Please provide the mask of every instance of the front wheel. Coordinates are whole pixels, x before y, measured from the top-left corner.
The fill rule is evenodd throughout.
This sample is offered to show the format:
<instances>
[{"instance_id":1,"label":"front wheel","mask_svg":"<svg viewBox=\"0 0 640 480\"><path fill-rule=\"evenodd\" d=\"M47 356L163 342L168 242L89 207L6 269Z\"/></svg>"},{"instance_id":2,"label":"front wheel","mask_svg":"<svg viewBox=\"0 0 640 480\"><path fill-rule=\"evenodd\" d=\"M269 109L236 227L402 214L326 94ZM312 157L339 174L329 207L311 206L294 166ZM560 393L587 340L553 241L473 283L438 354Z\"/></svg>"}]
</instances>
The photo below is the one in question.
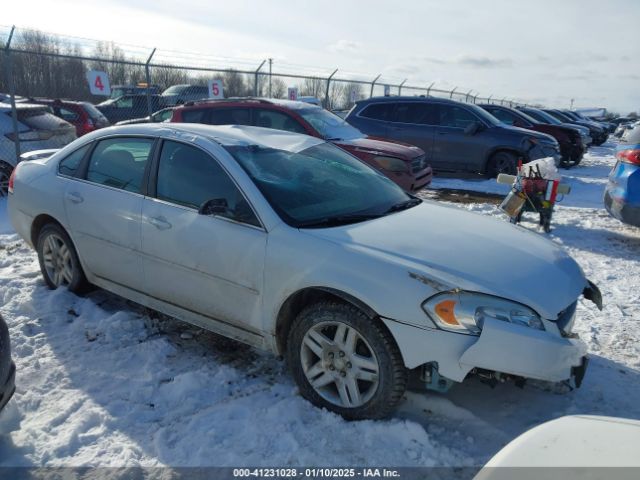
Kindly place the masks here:
<instances>
[{"instance_id":1,"label":"front wheel","mask_svg":"<svg viewBox=\"0 0 640 480\"><path fill-rule=\"evenodd\" d=\"M490 159L488 165L487 172L490 178L496 177L501 173L512 175L517 175L517 159L515 155L509 152L502 151L494 154Z\"/></svg>"},{"instance_id":2,"label":"front wheel","mask_svg":"<svg viewBox=\"0 0 640 480\"><path fill-rule=\"evenodd\" d=\"M326 408L348 419L377 419L389 415L402 398L407 385L407 373L397 346L391 336L377 320L373 320L351 305L332 302L322 302L306 308L298 317L289 335L287 355L292 374L300 389L302 396L317 406Z\"/></svg>"},{"instance_id":3,"label":"front wheel","mask_svg":"<svg viewBox=\"0 0 640 480\"><path fill-rule=\"evenodd\" d=\"M87 287L88 283L79 261L76 251L67 233L57 224L51 223L44 226L39 233L36 247L40 266L43 277L48 287L52 289L65 286L71 291L77 293L82 291Z\"/></svg>"}]
</instances>

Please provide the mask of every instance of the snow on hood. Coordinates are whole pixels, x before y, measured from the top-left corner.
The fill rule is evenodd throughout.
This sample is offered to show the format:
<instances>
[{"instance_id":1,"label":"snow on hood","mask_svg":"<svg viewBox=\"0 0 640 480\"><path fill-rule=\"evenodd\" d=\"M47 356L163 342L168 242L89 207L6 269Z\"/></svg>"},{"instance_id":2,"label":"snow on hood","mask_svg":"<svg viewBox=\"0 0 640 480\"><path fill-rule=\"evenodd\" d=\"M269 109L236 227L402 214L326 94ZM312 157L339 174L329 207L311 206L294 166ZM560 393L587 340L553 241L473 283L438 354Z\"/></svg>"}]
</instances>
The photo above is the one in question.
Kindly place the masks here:
<instances>
[{"instance_id":1,"label":"snow on hood","mask_svg":"<svg viewBox=\"0 0 640 480\"><path fill-rule=\"evenodd\" d=\"M503 221L427 201L417 207L378 219L341 227L306 231L310 234L338 243L349 245L370 255L405 265L407 269L428 276L453 287L495 295L522 303L534 309L546 319L556 319L559 313L575 301L587 285L583 272L576 262L563 250L544 237Z\"/></svg>"}]
</instances>

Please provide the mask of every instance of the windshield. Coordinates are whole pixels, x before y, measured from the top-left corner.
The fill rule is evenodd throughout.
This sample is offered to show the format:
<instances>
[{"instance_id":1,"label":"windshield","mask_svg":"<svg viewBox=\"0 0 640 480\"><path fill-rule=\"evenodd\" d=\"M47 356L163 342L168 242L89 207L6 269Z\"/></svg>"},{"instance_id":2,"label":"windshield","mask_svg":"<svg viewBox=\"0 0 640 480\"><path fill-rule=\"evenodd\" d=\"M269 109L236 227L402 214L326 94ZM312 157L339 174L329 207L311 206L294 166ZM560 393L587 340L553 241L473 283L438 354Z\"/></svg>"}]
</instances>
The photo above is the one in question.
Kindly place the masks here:
<instances>
[{"instance_id":1,"label":"windshield","mask_svg":"<svg viewBox=\"0 0 640 480\"><path fill-rule=\"evenodd\" d=\"M346 122L345 120L330 112L321 108L311 108L298 111L300 115L319 132L322 137L328 140L350 140L365 137L360 131Z\"/></svg>"},{"instance_id":2,"label":"windshield","mask_svg":"<svg viewBox=\"0 0 640 480\"><path fill-rule=\"evenodd\" d=\"M503 124L498 119L482 108L478 107L477 105L471 104L467 104L466 107L471 109L473 112L491 125L497 126L501 126Z\"/></svg>"},{"instance_id":3,"label":"windshield","mask_svg":"<svg viewBox=\"0 0 640 480\"><path fill-rule=\"evenodd\" d=\"M560 112L556 111L550 111L549 114L550 115L555 118L562 122L569 123L573 122L573 119L572 119Z\"/></svg>"},{"instance_id":4,"label":"windshield","mask_svg":"<svg viewBox=\"0 0 640 480\"><path fill-rule=\"evenodd\" d=\"M322 143L298 152L282 150L254 145L225 147L245 170L280 217L289 225L300 228L324 227L357 222L381 216L402 208L405 203L407 208L421 202L406 193L392 181L332 144Z\"/></svg>"},{"instance_id":5,"label":"windshield","mask_svg":"<svg viewBox=\"0 0 640 480\"><path fill-rule=\"evenodd\" d=\"M528 121L535 125L542 123L527 113L521 110L517 110L518 114L523 117Z\"/></svg>"},{"instance_id":6,"label":"windshield","mask_svg":"<svg viewBox=\"0 0 640 480\"><path fill-rule=\"evenodd\" d=\"M554 117L547 113L543 111L539 110L526 110L526 113L537 118L541 121L545 123L556 125L560 125L562 123Z\"/></svg>"},{"instance_id":7,"label":"windshield","mask_svg":"<svg viewBox=\"0 0 640 480\"><path fill-rule=\"evenodd\" d=\"M188 85L175 85L166 89L163 93L163 95L172 94L178 94L182 92L187 88L190 86Z\"/></svg>"}]
</instances>

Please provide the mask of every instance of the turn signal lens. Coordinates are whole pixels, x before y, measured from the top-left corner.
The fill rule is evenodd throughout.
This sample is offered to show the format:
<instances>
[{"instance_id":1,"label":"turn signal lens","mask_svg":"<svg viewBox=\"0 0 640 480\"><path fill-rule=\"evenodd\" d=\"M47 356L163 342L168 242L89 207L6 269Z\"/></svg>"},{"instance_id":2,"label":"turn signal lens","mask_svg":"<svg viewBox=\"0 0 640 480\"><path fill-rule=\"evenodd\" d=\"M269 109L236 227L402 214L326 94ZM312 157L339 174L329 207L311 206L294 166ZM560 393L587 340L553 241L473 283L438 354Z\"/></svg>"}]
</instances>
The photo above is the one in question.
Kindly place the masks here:
<instances>
[{"instance_id":1,"label":"turn signal lens","mask_svg":"<svg viewBox=\"0 0 640 480\"><path fill-rule=\"evenodd\" d=\"M436 313L444 323L454 326L459 326L460 324L455 317L455 313L454 311L456 303L454 300L445 300L435 305L434 309Z\"/></svg>"}]
</instances>

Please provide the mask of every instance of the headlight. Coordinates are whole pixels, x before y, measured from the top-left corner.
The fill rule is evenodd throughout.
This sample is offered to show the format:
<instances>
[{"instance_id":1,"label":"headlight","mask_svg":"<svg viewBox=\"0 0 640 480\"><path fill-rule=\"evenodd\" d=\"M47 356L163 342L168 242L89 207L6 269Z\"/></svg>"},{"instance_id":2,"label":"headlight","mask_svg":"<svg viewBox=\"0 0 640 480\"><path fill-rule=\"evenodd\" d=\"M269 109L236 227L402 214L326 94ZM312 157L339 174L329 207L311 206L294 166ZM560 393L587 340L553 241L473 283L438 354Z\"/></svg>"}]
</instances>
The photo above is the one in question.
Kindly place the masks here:
<instances>
[{"instance_id":1,"label":"headlight","mask_svg":"<svg viewBox=\"0 0 640 480\"><path fill-rule=\"evenodd\" d=\"M448 292L435 295L424 302L422 306L424 310L435 323L439 327L445 330L472 335L479 335L486 319L490 318L511 323L522 326L539 330L544 330L543 324L539 316L531 309L521 304L497 297L483 294L467 292Z\"/></svg>"},{"instance_id":2,"label":"headlight","mask_svg":"<svg viewBox=\"0 0 640 480\"><path fill-rule=\"evenodd\" d=\"M384 156L377 156L373 159L380 167L386 170L394 172L407 172L408 170L407 162L404 161L397 158Z\"/></svg>"}]
</instances>

